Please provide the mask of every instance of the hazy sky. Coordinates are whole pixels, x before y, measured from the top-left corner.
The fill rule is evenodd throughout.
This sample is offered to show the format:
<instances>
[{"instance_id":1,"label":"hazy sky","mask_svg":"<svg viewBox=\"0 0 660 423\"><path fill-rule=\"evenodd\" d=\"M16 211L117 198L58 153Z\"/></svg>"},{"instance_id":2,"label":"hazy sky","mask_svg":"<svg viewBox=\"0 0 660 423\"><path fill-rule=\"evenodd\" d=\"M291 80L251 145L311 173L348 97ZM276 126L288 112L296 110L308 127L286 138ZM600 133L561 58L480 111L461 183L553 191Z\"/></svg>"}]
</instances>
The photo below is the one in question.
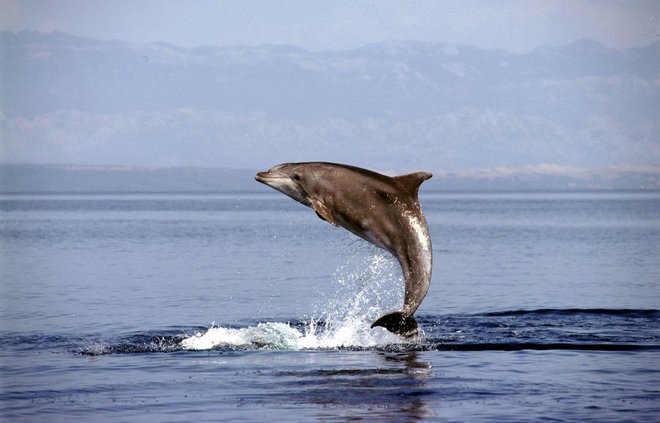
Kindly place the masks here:
<instances>
[{"instance_id":1,"label":"hazy sky","mask_svg":"<svg viewBox=\"0 0 660 423\"><path fill-rule=\"evenodd\" d=\"M0 29L9 31L34 30L45 32L58 31L101 39L116 39L140 43L163 41L186 47L205 45L234 45L289 44L312 50L343 49L358 47L367 43L398 40L436 41L524 52L540 45L559 45L583 38L590 38L616 48L645 45L660 39L660 1L559 0L499 1L423 1L417 0L397 1L385 0L363 1L309 1L305 0L271 1L253 0L231 1L199 0L192 1L128 0L0 0Z\"/></svg>"}]
</instances>

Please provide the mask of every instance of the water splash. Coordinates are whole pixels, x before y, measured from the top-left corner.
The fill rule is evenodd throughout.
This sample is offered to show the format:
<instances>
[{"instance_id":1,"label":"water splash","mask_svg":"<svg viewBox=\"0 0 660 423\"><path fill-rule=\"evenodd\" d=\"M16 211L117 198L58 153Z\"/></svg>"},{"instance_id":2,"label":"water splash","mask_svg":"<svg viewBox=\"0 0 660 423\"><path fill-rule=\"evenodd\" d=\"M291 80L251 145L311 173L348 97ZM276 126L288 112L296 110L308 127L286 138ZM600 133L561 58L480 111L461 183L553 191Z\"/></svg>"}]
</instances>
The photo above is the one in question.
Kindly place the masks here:
<instances>
[{"instance_id":1,"label":"water splash","mask_svg":"<svg viewBox=\"0 0 660 423\"><path fill-rule=\"evenodd\" d=\"M367 252L361 251L349 257L347 263L339 268L332 277L337 287L332 294L323 298L322 304L318 305L310 325L310 333L303 340L304 344L311 348L331 348L352 346L369 347L385 344L402 342L401 338L381 328L370 329L371 323L385 313L400 309L403 303L403 283L400 270L395 260L383 252L369 248ZM324 326L320 328L314 325L314 322L325 322Z\"/></svg>"},{"instance_id":2,"label":"water splash","mask_svg":"<svg viewBox=\"0 0 660 423\"><path fill-rule=\"evenodd\" d=\"M347 263L339 268L332 277L337 288L329 295L321 295L321 301L308 321L295 325L273 322L260 323L246 328L213 327L204 333L200 332L183 340L180 345L185 349L198 350L221 348L257 348L294 350L303 349L364 348L409 342L381 328L370 329L370 325L377 318L383 314L399 309L403 301L403 283L399 268L395 260L382 252L371 249L367 252L363 249L348 257Z\"/></svg>"},{"instance_id":3,"label":"water splash","mask_svg":"<svg viewBox=\"0 0 660 423\"><path fill-rule=\"evenodd\" d=\"M298 341L301 336L300 332L288 324L268 322L245 328L235 328L213 327L204 333L200 332L181 341L182 348L190 350L205 350L217 348L246 349L256 349L260 348L271 349L281 349L285 350L298 349Z\"/></svg>"}]
</instances>

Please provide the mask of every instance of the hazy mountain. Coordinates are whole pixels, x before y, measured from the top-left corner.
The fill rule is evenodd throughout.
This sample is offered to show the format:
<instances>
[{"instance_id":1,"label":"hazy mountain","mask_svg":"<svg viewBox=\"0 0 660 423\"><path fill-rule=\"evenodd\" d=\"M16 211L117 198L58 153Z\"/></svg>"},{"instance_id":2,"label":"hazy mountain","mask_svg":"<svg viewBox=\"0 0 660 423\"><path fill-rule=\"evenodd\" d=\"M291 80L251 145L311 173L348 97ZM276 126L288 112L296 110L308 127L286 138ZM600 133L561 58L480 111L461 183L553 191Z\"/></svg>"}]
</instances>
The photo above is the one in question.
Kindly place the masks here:
<instances>
[{"instance_id":1,"label":"hazy mountain","mask_svg":"<svg viewBox=\"0 0 660 423\"><path fill-rule=\"evenodd\" d=\"M212 46L188 49L161 43L142 45L75 37L60 33L44 34L23 32L1 34L2 60L1 125L3 136L0 152L5 162L210 166L214 167L259 168L283 161L319 159L348 162L375 168L449 170L504 166L522 166L552 163L569 166L600 167L628 164L660 165L660 44L620 51L586 39L558 48L542 47L525 54L460 46L412 42L377 44L350 51L310 52L286 46L218 48Z\"/></svg>"}]
</instances>

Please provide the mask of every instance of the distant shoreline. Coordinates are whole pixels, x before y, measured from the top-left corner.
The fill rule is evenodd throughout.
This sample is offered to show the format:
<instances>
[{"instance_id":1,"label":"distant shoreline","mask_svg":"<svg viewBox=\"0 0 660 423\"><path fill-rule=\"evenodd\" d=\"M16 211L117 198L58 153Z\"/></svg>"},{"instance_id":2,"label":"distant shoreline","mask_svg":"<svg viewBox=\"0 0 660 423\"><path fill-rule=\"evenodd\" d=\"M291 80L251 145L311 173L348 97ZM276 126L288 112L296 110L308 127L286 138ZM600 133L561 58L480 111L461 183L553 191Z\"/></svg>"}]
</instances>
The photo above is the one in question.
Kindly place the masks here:
<instances>
[{"instance_id":1,"label":"distant shoreline","mask_svg":"<svg viewBox=\"0 0 660 423\"><path fill-rule=\"evenodd\" d=\"M269 191L254 182L254 174L258 170L191 167L164 167L102 166L39 164L0 164L0 194L6 195L17 194L40 195L53 194L76 195L148 194L185 194L189 195L245 193L259 194ZM648 166L634 166L613 168L587 169L544 165L513 168L474 169L457 172L436 172L433 178L423 184L422 193L492 193L563 192L607 192L611 191L650 192L660 191L660 167Z\"/></svg>"}]
</instances>

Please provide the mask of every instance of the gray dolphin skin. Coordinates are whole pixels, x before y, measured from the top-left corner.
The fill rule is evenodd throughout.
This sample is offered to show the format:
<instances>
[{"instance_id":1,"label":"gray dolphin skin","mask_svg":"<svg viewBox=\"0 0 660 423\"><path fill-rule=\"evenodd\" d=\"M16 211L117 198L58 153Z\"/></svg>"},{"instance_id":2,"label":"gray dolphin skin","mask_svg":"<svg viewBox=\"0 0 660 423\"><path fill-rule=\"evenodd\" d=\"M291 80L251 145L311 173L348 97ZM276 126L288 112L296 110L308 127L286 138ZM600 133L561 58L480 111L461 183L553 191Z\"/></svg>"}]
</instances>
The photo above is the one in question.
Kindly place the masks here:
<instances>
[{"instance_id":1,"label":"gray dolphin skin","mask_svg":"<svg viewBox=\"0 0 660 423\"><path fill-rule=\"evenodd\" d=\"M387 314L374 321L371 327L381 326L392 332L405 337L415 336L420 331L413 315L426 295L431 281L432 265L432 246L426 221L418 199L418 190L421 183L431 177L432 173L418 172L394 177L390 177L368 170L347 165L321 162L279 164L265 172L258 173L254 179L279 191L297 201L314 209L320 218L338 227L342 227L371 243L391 253L399 261L405 280L405 291L403 309Z\"/></svg>"}]
</instances>

